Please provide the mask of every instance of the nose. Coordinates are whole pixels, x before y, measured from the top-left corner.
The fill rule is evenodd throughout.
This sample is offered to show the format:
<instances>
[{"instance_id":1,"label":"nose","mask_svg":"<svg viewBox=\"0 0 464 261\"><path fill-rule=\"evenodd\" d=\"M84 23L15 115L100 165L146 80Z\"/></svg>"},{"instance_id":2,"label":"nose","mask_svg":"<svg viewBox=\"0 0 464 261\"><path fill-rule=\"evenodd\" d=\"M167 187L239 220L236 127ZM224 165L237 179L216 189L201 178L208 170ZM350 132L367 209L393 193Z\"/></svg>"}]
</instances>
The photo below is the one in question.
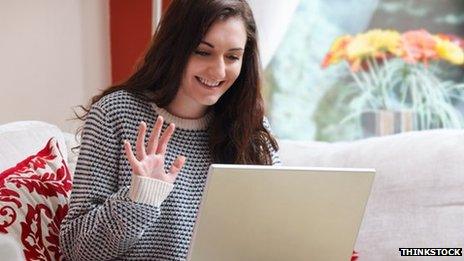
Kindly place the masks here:
<instances>
[{"instance_id":1,"label":"nose","mask_svg":"<svg viewBox=\"0 0 464 261\"><path fill-rule=\"evenodd\" d=\"M220 57L216 59L210 64L208 72L212 78L213 76L214 78L214 80L221 80L225 78L226 74L226 65L224 59L221 57Z\"/></svg>"}]
</instances>

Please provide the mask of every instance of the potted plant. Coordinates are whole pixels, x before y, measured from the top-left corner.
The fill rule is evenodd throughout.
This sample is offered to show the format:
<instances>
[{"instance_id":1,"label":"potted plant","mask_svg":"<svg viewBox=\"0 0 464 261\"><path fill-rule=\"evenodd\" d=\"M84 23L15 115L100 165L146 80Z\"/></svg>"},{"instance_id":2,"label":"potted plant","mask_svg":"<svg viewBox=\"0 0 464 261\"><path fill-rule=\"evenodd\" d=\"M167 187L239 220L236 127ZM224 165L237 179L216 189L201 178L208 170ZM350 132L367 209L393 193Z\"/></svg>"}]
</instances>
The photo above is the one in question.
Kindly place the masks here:
<instances>
[{"instance_id":1,"label":"potted plant","mask_svg":"<svg viewBox=\"0 0 464 261\"><path fill-rule=\"evenodd\" d=\"M463 40L456 36L441 34L433 35L425 30L408 31L401 34L397 31L376 29L353 36L345 35L336 39L322 62L322 67L325 68L343 61L347 67L352 80L348 85L353 91L347 94L349 114L342 122L357 118L360 123L364 121L367 132L365 136L389 134L414 129L420 130L438 128L460 128L464 126L463 115L452 105L457 101L464 101L461 95L464 90L464 84L441 78L443 62L458 66L464 64ZM374 127L369 127L368 121L372 123Z\"/></svg>"}]
</instances>

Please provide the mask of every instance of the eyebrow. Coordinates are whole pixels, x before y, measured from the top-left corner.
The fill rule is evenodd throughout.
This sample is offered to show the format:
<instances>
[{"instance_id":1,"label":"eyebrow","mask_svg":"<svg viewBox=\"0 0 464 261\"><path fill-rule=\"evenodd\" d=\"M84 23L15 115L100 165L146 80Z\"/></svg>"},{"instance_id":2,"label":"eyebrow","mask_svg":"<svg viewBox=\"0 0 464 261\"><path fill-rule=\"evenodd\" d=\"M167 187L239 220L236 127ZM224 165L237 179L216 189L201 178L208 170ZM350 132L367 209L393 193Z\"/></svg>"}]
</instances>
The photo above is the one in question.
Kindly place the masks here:
<instances>
[{"instance_id":1,"label":"eyebrow","mask_svg":"<svg viewBox=\"0 0 464 261\"><path fill-rule=\"evenodd\" d=\"M202 43L209 46L209 47L214 48L214 45L208 42L202 40L202 41L199 42ZM243 51L245 49L237 47L236 48L232 48L227 51L235 51L239 50Z\"/></svg>"}]
</instances>

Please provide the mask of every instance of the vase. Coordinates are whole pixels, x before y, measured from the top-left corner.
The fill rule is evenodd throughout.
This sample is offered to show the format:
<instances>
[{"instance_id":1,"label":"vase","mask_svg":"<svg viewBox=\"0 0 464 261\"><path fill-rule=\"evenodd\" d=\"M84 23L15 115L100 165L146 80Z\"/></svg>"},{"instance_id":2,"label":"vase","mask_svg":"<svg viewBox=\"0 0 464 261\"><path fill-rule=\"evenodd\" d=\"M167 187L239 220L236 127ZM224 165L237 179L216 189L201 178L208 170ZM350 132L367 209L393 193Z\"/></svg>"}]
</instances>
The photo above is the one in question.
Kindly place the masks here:
<instances>
[{"instance_id":1,"label":"vase","mask_svg":"<svg viewBox=\"0 0 464 261\"><path fill-rule=\"evenodd\" d=\"M378 136L382 136L395 134L403 132L411 131L416 129L414 125L414 112L407 110L396 111L386 110L380 110L373 112L364 112L361 116L361 123L363 135L364 138Z\"/></svg>"}]
</instances>

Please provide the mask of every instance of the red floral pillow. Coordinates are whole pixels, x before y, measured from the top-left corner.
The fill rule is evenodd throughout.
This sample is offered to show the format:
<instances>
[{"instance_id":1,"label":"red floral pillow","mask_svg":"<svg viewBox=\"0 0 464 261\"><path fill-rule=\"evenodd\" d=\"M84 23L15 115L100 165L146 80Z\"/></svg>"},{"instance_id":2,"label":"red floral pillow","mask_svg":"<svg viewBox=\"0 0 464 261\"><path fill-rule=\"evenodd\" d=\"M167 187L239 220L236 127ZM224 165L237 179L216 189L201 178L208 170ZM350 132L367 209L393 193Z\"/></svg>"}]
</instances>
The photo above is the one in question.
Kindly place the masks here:
<instances>
[{"instance_id":1,"label":"red floral pillow","mask_svg":"<svg viewBox=\"0 0 464 261\"><path fill-rule=\"evenodd\" d=\"M26 260L63 260L59 247L59 230L61 222L68 210L69 197L71 190L72 182L70 173L60 151L57 141L52 137L44 148L36 154L27 158L12 168L6 170L0 174L0 233L6 233L20 242Z\"/></svg>"}]
</instances>

